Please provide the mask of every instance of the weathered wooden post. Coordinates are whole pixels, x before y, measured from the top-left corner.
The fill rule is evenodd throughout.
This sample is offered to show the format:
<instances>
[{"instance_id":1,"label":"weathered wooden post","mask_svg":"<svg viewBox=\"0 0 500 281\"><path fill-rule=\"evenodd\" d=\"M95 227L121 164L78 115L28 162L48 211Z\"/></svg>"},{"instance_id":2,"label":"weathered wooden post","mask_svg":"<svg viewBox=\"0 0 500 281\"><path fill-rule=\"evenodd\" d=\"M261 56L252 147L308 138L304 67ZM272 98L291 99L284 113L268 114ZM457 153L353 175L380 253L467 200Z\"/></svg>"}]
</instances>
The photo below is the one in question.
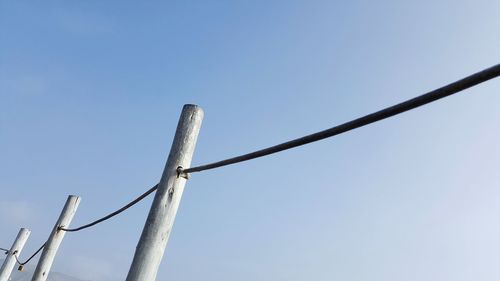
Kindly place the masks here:
<instances>
[{"instance_id":1,"label":"weathered wooden post","mask_svg":"<svg viewBox=\"0 0 500 281\"><path fill-rule=\"evenodd\" d=\"M187 179L179 176L178 167L189 168L203 117L203 110L199 107L195 105L185 105L180 116L172 146L154 199L142 233L136 249L132 263L126 279L128 281L154 281L169 238L176 214Z\"/></svg>"},{"instance_id":2,"label":"weathered wooden post","mask_svg":"<svg viewBox=\"0 0 500 281\"><path fill-rule=\"evenodd\" d=\"M23 228L21 228L12 246L8 252L3 264L0 270L0 281L5 281L9 280L11 274L14 267L16 263L16 256L19 256L30 234L30 230Z\"/></svg>"},{"instance_id":3,"label":"weathered wooden post","mask_svg":"<svg viewBox=\"0 0 500 281\"><path fill-rule=\"evenodd\" d=\"M59 227L69 227L69 225L72 220L80 202L80 197L72 195L70 195L67 200L57 222L52 231L44 247L40 258L32 278L32 281L45 281L47 278L55 257L59 247L65 235L65 231L59 229Z\"/></svg>"}]
</instances>

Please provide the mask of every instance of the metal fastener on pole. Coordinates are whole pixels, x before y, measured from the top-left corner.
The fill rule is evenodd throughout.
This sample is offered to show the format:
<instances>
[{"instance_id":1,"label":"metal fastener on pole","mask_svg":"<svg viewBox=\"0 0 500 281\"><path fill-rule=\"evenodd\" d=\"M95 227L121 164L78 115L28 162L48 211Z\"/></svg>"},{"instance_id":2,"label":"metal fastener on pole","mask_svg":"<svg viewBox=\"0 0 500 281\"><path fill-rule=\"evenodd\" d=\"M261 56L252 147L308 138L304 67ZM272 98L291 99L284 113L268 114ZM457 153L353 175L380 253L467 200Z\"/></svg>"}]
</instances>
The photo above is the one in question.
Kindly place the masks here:
<instances>
[{"instance_id":1,"label":"metal fastener on pole","mask_svg":"<svg viewBox=\"0 0 500 281\"><path fill-rule=\"evenodd\" d=\"M19 256L30 234L30 230L23 228L21 228L11 248L7 253L7 255L1 268L0 269L0 281L5 281L9 280L11 274L14 267L16 263L16 256Z\"/></svg>"},{"instance_id":2,"label":"metal fastener on pole","mask_svg":"<svg viewBox=\"0 0 500 281\"><path fill-rule=\"evenodd\" d=\"M137 246L131 266L127 276L126 281L154 281L169 238L187 178L179 176L178 167L186 168L190 166L192 157L203 118L203 110L199 107L195 105L185 105L181 114L173 142L160 182L141 236Z\"/></svg>"},{"instance_id":3,"label":"metal fastener on pole","mask_svg":"<svg viewBox=\"0 0 500 281\"><path fill-rule=\"evenodd\" d=\"M47 278L56 255L59 247L63 239L66 232L59 229L59 227L69 227L69 225L72 220L80 202L80 197L72 195L70 195L67 200L57 222L52 231L43 249L41 256L34 273L31 281L45 281Z\"/></svg>"}]
</instances>

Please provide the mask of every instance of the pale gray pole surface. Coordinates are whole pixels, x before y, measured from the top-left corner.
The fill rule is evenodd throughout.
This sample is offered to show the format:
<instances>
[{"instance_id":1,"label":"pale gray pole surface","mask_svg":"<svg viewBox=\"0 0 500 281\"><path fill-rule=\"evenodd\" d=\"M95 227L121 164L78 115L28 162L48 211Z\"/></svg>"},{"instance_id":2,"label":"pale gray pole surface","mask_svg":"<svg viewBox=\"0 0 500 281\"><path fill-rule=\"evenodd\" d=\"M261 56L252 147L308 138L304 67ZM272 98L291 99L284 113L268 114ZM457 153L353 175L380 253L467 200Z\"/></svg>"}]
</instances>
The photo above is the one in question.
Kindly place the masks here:
<instances>
[{"instance_id":1,"label":"pale gray pole surface","mask_svg":"<svg viewBox=\"0 0 500 281\"><path fill-rule=\"evenodd\" d=\"M55 257L58 249L61 243L66 232L59 229L59 227L63 227L67 228L72 220L80 202L80 197L72 195L70 195L67 200L63 209L56 224L53 229L43 249L41 256L34 273L31 281L45 281L47 278Z\"/></svg>"},{"instance_id":2,"label":"pale gray pole surface","mask_svg":"<svg viewBox=\"0 0 500 281\"><path fill-rule=\"evenodd\" d=\"M23 228L21 228L11 248L8 253L0 270L0 281L8 281L12 271L16 263L16 256L19 256L30 234L30 230Z\"/></svg>"},{"instance_id":3,"label":"pale gray pole surface","mask_svg":"<svg viewBox=\"0 0 500 281\"><path fill-rule=\"evenodd\" d=\"M185 105L183 108L169 155L145 225L136 249L132 263L126 279L128 281L154 281L170 234L185 185L186 179L178 176L177 167L189 168L203 117L203 110L199 107L195 105Z\"/></svg>"}]
</instances>

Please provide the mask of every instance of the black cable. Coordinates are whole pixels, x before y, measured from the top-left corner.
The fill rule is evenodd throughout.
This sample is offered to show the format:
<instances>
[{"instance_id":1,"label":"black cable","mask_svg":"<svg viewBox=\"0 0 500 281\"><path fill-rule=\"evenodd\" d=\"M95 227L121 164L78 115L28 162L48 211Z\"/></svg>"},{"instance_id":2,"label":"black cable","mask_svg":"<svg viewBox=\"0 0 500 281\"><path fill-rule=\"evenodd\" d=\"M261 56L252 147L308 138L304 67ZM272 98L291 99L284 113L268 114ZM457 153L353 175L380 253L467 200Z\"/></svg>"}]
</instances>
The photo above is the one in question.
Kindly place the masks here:
<instances>
[{"instance_id":1,"label":"black cable","mask_svg":"<svg viewBox=\"0 0 500 281\"><path fill-rule=\"evenodd\" d=\"M68 229L61 227L57 228L60 230L69 232L73 232L85 229L95 225L108 219L124 211L137 203L146 197L153 192L158 188L158 184L157 184L123 207L115 211L104 217L93 222L74 229ZM24 262L20 262L16 255L14 255L18 264L20 265L19 270L23 270L24 265L26 264L33 258L45 247L46 243L44 243L33 255ZM6 250L7 252L10 250L0 248L0 250Z\"/></svg>"},{"instance_id":2,"label":"black cable","mask_svg":"<svg viewBox=\"0 0 500 281\"><path fill-rule=\"evenodd\" d=\"M182 173L187 174L216 168L241 162L265 156L327 138L370 124L407 111L459 92L466 89L499 76L500 74L500 63L494 66L481 71L445 86L411 99L345 123L325 130L263 149L228 159L208 164L194 167L183 170Z\"/></svg>"},{"instance_id":3,"label":"black cable","mask_svg":"<svg viewBox=\"0 0 500 281\"><path fill-rule=\"evenodd\" d=\"M123 207L112 213L104 217L93 222L74 229L68 229L60 227L57 229L63 231L72 232L82 230L88 228L106 220L124 211L137 203L146 197L153 192L158 188L158 184L157 184ZM24 265L28 263L32 259L45 247L46 243L44 243L37 251L24 262L20 262L16 255L14 255L18 264L20 265L19 268L20 271L23 270ZM5 250L8 252L9 250L4 249L0 248L1 250Z\"/></svg>"},{"instance_id":4,"label":"black cable","mask_svg":"<svg viewBox=\"0 0 500 281\"><path fill-rule=\"evenodd\" d=\"M10 250L9 249L1 248L0 246L0 251L5 251L5 254L8 254Z\"/></svg>"},{"instance_id":5,"label":"black cable","mask_svg":"<svg viewBox=\"0 0 500 281\"><path fill-rule=\"evenodd\" d=\"M500 75L500 63L494 66L445 86L417 97L359 118L317 133L312 134L267 148L224 160L208 164L190 168L184 170L180 169L179 173L187 174L216 168L249 160L268 155L327 138L367 125L418 107L445 97L456 93L496 77ZM88 228L113 217L117 215L139 202L153 192L158 188L157 184L123 207L112 213L91 223L75 228L70 229L59 227L59 230L70 232L74 232Z\"/></svg>"},{"instance_id":6,"label":"black cable","mask_svg":"<svg viewBox=\"0 0 500 281\"><path fill-rule=\"evenodd\" d=\"M82 230L91 227L95 225L111 218L117 215L126 210L140 201L156 190L158 188L158 184L157 184L151 188L147 191L129 203L123 207L97 220L88 224L75 228L70 229L61 227L57 228L60 230L68 232L74 232Z\"/></svg>"},{"instance_id":7,"label":"black cable","mask_svg":"<svg viewBox=\"0 0 500 281\"><path fill-rule=\"evenodd\" d=\"M157 189L158 185L157 183L156 185L151 188L147 191L129 203L123 207L109 214L104 217L93 222L74 229L67 229L62 227L58 227L58 231L59 230L70 232L73 232L85 229L95 225L108 219L124 211L137 203L146 197ZM18 256L14 255L19 265L20 265L19 270L22 270L23 266L26 264L34 257L45 247L46 243L44 243L33 255L24 262L20 262L17 257Z\"/></svg>"},{"instance_id":8,"label":"black cable","mask_svg":"<svg viewBox=\"0 0 500 281\"><path fill-rule=\"evenodd\" d=\"M20 262L17 256L17 255L14 254L14 256L18 264L20 265L19 270L22 270L23 266L29 262L32 259L45 247L46 243L46 242L33 254L24 262Z\"/></svg>"}]
</instances>

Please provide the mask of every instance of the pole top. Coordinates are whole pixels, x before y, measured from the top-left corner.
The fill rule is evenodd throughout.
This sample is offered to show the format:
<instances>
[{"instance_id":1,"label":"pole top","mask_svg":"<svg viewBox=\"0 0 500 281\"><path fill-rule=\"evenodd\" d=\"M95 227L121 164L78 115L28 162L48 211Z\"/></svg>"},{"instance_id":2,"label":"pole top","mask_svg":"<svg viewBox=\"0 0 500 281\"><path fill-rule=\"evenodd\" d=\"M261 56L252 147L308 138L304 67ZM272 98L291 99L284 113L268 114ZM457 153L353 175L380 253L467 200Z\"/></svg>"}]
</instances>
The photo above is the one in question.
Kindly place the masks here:
<instances>
[{"instance_id":1,"label":"pole top","mask_svg":"<svg viewBox=\"0 0 500 281\"><path fill-rule=\"evenodd\" d=\"M185 104L183 107L183 111L186 110L196 111L200 111L203 112L203 110L201 106L194 104Z\"/></svg>"}]
</instances>

